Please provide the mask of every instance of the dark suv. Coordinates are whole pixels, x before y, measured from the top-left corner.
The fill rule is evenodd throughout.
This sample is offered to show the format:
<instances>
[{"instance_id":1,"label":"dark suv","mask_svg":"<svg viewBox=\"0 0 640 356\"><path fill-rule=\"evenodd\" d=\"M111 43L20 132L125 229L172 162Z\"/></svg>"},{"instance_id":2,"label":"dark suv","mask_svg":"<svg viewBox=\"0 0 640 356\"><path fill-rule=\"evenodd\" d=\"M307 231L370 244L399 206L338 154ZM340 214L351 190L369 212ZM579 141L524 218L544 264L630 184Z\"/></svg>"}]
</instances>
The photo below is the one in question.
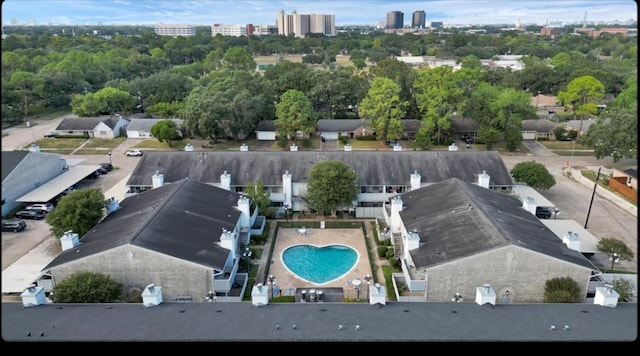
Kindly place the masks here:
<instances>
[{"instance_id":1,"label":"dark suv","mask_svg":"<svg viewBox=\"0 0 640 356\"><path fill-rule=\"evenodd\" d=\"M5 232L19 232L25 230L26 226L27 226L25 222L21 220L17 219L13 219L15 220L8 220L2 221L2 231Z\"/></svg>"},{"instance_id":2,"label":"dark suv","mask_svg":"<svg viewBox=\"0 0 640 356\"><path fill-rule=\"evenodd\" d=\"M537 207L536 210L536 217L543 219L547 219L551 218L552 214L552 212L549 208L545 207Z\"/></svg>"}]
</instances>

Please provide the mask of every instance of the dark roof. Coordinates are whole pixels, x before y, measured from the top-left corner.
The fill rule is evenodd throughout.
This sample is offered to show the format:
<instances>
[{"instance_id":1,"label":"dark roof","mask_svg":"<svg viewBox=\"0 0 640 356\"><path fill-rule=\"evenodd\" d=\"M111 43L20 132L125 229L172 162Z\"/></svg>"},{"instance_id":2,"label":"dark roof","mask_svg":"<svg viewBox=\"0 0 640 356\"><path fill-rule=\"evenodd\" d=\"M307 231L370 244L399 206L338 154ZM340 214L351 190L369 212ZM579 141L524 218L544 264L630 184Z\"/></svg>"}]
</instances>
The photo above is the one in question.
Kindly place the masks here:
<instances>
[{"instance_id":1,"label":"dark roof","mask_svg":"<svg viewBox=\"0 0 640 356\"><path fill-rule=\"evenodd\" d=\"M165 302L153 307L144 307L142 303L118 303L46 304L25 308L22 303L2 302L2 337L5 342L21 342L22 349L44 342L47 351L60 344L60 351L68 350L69 346L59 342L129 341L146 343L143 347L164 346L153 342L238 342L238 346L246 350L254 342L261 342L259 350L270 349L273 354L284 350L263 344L267 342L357 342L360 348L371 346L388 346L392 343L413 342L448 342L447 348L461 345L460 351L470 346L459 341L494 343L477 346L494 349L507 345L512 352L519 347L532 347L521 342L544 342L555 351L564 346L575 347L566 343L579 341L591 348L599 343L607 343L607 351L633 345L637 337L637 303L618 303L616 307L606 307L590 303L540 303L480 305L473 302L453 303L389 302L383 306L364 303L273 303L258 308L248 302L181 302ZM519 342L512 345L500 342Z\"/></svg>"},{"instance_id":2,"label":"dark roof","mask_svg":"<svg viewBox=\"0 0 640 356\"><path fill-rule=\"evenodd\" d=\"M320 119L317 123L318 131L323 132L351 132L363 127L368 127L366 122L361 119Z\"/></svg>"},{"instance_id":3,"label":"dark roof","mask_svg":"<svg viewBox=\"0 0 640 356\"><path fill-rule=\"evenodd\" d=\"M6 180L5 179L18 165L31 151L2 151L2 161L1 165L2 175L2 181Z\"/></svg>"},{"instance_id":4,"label":"dark roof","mask_svg":"<svg viewBox=\"0 0 640 356\"><path fill-rule=\"evenodd\" d=\"M401 120L401 123L405 132L416 132L420 129L422 121L415 119L403 119L405 120Z\"/></svg>"},{"instance_id":5,"label":"dark roof","mask_svg":"<svg viewBox=\"0 0 640 356\"><path fill-rule=\"evenodd\" d=\"M45 269L98 253L126 244L130 244L199 264L216 268L223 268L230 251L214 243L219 242L223 227L230 232L234 229L241 213L235 206L240 195L220 188L186 179L170 184L125 198L120 204L120 208L113 212L82 237L78 246L64 251L49 264Z\"/></svg>"},{"instance_id":6,"label":"dark roof","mask_svg":"<svg viewBox=\"0 0 640 356\"><path fill-rule=\"evenodd\" d=\"M637 179L637 169L631 168L629 168L622 171L627 174L629 176ZM3 172L3 176L4 178L4 174Z\"/></svg>"},{"instance_id":7,"label":"dark roof","mask_svg":"<svg viewBox=\"0 0 640 356\"><path fill-rule=\"evenodd\" d=\"M276 131L275 122L275 120L263 120L258 122L257 126L255 131Z\"/></svg>"},{"instance_id":8,"label":"dark roof","mask_svg":"<svg viewBox=\"0 0 640 356\"><path fill-rule=\"evenodd\" d=\"M552 132L554 128L558 127L558 126L562 127L562 124L557 123L546 119L535 119L533 120L522 120L522 130L526 131L547 132Z\"/></svg>"},{"instance_id":9,"label":"dark roof","mask_svg":"<svg viewBox=\"0 0 640 356\"><path fill-rule=\"evenodd\" d=\"M306 182L310 170L319 161L330 159L342 161L354 169L357 174L361 185L377 185L410 184L410 175L416 171L420 174L422 182L433 183L456 177L468 182L477 182L477 176L484 170L491 176L490 185L513 185L513 180L500 155L494 151L464 151L460 152L448 151L335 151L329 152L303 151L293 152L289 151L275 152L271 151L233 152L224 151L204 152L179 152L146 151L133 171L127 183L128 186L152 186L151 176L157 171L163 173L165 182L173 182L186 177L206 183L220 183L220 175L227 171L231 176L231 185L236 186L244 186L248 182L260 181L264 186L276 186L282 184L282 175L288 170L294 182Z\"/></svg>"},{"instance_id":10,"label":"dark roof","mask_svg":"<svg viewBox=\"0 0 640 356\"><path fill-rule=\"evenodd\" d=\"M89 131L94 129L99 123L103 123L112 129L115 127L119 120L119 118L106 116L106 117L77 118L64 118L56 128L56 130L65 131L63 130L85 131Z\"/></svg>"},{"instance_id":11,"label":"dark roof","mask_svg":"<svg viewBox=\"0 0 640 356\"><path fill-rule=\"evenodd\" d=\"M453 130L457 133L466 132L473 132L478 130L479 126L475 120L467 118L452 118L451 121Z\"/></svg>"},{"instance_id":12,"label":"dark roof","mask_svg":"<svg viewBox=\"0 0 640 356\"><path fill-rule=\"evenodd\" d=\"M143 118L135 119L135 118L130 120L130 122L127 127L127 131L144 131L151 132L151 128L160 121L169 120L175 123L177 128L182 128L184 120L180 119L170 119L148 118Z\"/></svg>"},{"instance_id":13,"label":"dark roof","mask_svg":"<svg viewBox=\"0 0 640 356\"><path fill-rule=\"evenodd\" d=\"M425 187L401 195L404 207L400 214L407 231L417 231L424 245L410 252L417 268L428 267L477 254L482 251L490 250L511 244L594 270L599 270L580 253L568 247L534 215L523 208L521 202L515 197L454 178L445 181Z\"/></svg>"}]
</instances>

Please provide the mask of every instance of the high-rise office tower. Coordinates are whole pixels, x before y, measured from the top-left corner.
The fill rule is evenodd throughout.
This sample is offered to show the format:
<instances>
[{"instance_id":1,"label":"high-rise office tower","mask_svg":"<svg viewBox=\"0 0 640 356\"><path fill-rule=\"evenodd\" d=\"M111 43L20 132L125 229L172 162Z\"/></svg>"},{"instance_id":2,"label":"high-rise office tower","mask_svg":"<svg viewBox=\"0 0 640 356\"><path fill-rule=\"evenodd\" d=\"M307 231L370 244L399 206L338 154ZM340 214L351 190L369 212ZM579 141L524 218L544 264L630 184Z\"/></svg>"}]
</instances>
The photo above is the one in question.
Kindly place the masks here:
<instances>
[{"instance_id":1,"label":"high-rise office tower","mask_svg":"<svg viewBox=\"0 0 640 356\"><path fill-rule=\"evenodd\" d=\"M417 11L413 12L412 21L412 28L421 28L419 29L425 28L426 20L426 15L425 11L419 10L421 11Z\"/></svg>"},{"instance_id":2,"label":"high-rise office tower","mask_svg":"<svg viewBox=\"0 0 640 356\"><path fill-rule=\"evenodd\" d=\"M403 12L399 11L393 11L388 13L387 14L387 19L385 28L388 29L399 29L403 28L404 22L404 16Z\"/></svg>"}]
</instances>

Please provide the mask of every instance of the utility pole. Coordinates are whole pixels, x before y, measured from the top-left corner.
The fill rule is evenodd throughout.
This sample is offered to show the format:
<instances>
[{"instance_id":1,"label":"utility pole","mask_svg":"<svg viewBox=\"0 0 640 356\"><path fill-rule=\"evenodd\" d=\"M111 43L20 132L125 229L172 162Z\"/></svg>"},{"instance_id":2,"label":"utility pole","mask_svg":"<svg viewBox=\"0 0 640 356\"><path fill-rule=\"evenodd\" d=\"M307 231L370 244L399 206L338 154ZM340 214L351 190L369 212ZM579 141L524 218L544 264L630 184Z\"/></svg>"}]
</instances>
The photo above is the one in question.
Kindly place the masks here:
<instances>
[{"instance_id":1,"label":"utility pole","mask_svg":"<svg viewBox=\"0 0 640 356\"><path fill-rule=\"evenodd\" d=\"M595 180L594 186L590 202L589 207L584 226L585 229L587 229L587 225L589 217L593 202L596 190L598 184L598 180L601 172L601 168L603 167L599 167Z\"/></svg>"}]
</instances>

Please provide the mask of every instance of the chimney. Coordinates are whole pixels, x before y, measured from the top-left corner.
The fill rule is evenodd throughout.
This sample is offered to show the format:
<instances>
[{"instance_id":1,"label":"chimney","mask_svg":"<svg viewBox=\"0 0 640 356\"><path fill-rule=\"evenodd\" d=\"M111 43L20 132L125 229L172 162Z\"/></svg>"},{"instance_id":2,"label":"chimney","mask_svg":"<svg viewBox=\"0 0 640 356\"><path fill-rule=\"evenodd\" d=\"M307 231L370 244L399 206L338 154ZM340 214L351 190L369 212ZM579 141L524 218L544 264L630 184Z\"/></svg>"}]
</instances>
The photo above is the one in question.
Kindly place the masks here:
<instances>
[{"instance_id":1,"label":"chimney","mask_svg":"<svg viewBox=\"0 0 640 356\"><path fill-rule=\"evenodd\" d=\"M163 186L164 182L164 176L158 171L156 171L152 177L152 188L154 189Z\"/></svg>"},{"instance_id":2,"label":"chimney","mask_svg":"<svg viewBox=\"0 0 640 356\"><path fill-rule=\"evenodd\" d=\"M256 305L259 306L263 305L267 305L269 302L268 298L269 298L268 288L264 288L262 283L257 283L253 286L251 294L252 300L252 305Z\"/></svg>"},{"instance_id":3,"label":"chimney","mask_svg":"<svg viewBox=\"0 0 640 356\"><path fill-rule=\"evenodd\" d=\"M222 229L222 233L220 236L220 246L227 249L231 251L235 251L235 241L234 236L232 232L224 228Z\"/></svg>"},{"instance_id":4,"label":"chimney","mask_svg":"<svg viewBox=\"0 0 640 356\"><path fill-rule=\"evenodd\" d=\"M403 203L402 199L398 196L391 199L391 228L391 233L400 233L402 224L400 219L399 212L403 210Z\"/></svg>"},{"instance_id":5,"label":"chimney","mask_svg":"<svg viewBox=\"0 0 640 356\"><path fill-rule=\"evenodd\" d=\"M481 287L476 287L476 296L475 300L478 305L482 305L488 303L495 306L496 298L496 294L490 284L485 284Z\"/></svg>"},{"instance_id":6,"label":"chimney","mask_svg":"<svg viewBox=\"0 0 640 356\"><path fill-rule=\"evenodd\" d=\"M487 171L483 170L481 174L478 177L478 185L487 188L489 188L490 180L490 175L485 172Z\"/></svg>"},{"instance_id":7,"label":"chimney","mask_svg":"<svg viewBox=\"0 0 640 356\"><path fill-rule=\"evenodd\" d=\"M78 245L79 241L77 233L73 233L72 230L67 230L64 234L60 239L62 250L67 250L74 247Z\"/></svg>"},{"instance_id":8,"label":"chimney","mask_svg":"<svg viewBox=\"0 0 640 356\"><path fill-rule=\"evenodd\" d=\"M596 293L594 299L594 303L603 306L612 307L616 307L619 298L619 294L614 290L612 285L608 284L603 285L605 286L600 287L596 287Z\"/></svg>"},{"instance_id":9,"label":"chimney","mask_svg":"<svg viewBox=\"0 0 640 356\"><path fill-rule=\"evenodd\" d=\"M240 227L243 228L250 228L250 220L251 216L250 209L250 200L248 197L244 196L240 196L238 200L238 205L237 203L238 208L241 212L240 219Z\"/></svg>"},{"instance_id":10,"label":"chimney","mask_svg":"<svg viewBox=\"0 0 640 356\"><path fill-rule=\"evenodd\" d=\"M148 284L142 294L143 302L144 307L151 307L156 306L162 303L162 287L158 286L154 284Z\"/></svg>"},{"instance_id":11,"label":"chimney","mask_svg":"<svg viewBox=\"0 0 640 356\"><path fill-rule=\"evenodd\" d=\"M393 146L393 151L402 151L402 147L399 143Z\"/></svg>"},{"instance_id":12,"label":"chimney","mask_svg":"<svg viewBox=\"0 0 640 356\"><path fill-rule=\"evenodd\" d=\"M45 298L44 288L40 286L36 286L35 284L30 284L21 294L22 301L24 307L29 307L34 306L41 305L46 303L46 296Z\"/></svg>"},{"instance_id":13,"label":"chimney","mask_svg":"<svg viewBox=\"0 0 640 356\"><path fill-rule=\"evenodd\" d=\"M408 251L413 250L419 247L420 241L420 236L417 230L413 230L413 231L407 233L406 240L406 252L408 255Z\"/></svg>"},{"instance_id":14,"label":"chimney","mask_svg":"<svg viewBox=\"0 0 640 356\"><path fill-rule=\"evenodd\" d=\"M119 201L114 197L112 197L107 200L106 208L106 212L108 216L109 215L116 210L120 208L119 203Z\"/></svg>"},{"instance_id":15,"label":"chimney","mask_svg":"<svg viewBox=\"0 0 640 356\"><path fill-rule=\"evenodd\" d=\"M240 148L241 153L242 152L246 152L249 151L249 148L247 144L245 143L243 143Z\"/></svg>"},{"instance_id":16,"label":"chimney","mask_svg":"<svg viewBox=\"0 0 640 356\"><path fill-rule=\"evenodd\" d=\"M40 152L40 148L39 145L35 144L31 144L30 149L29 147L29 151L34 152Z\"/></svg>"},{"instance_id":17,"label":"chimney","mask_svg":"<svg viewBox=\"0 0 640 356\"><path fill-rule=\"evenodd\" d=\"M375 283L374 288L371 288L369 294L370 304L372 305L376 304L380 304L385 305L386 303L386 292L385 287L379 284L380 283Z\"/></svg>"},{"instance_id":18,"label":"chimney","mask_svg":"<svg viewBox=\"0 0 640 356\"><path fill-rule=\"evenodd\" d=\"M411 174L410 182L412 191L415 190L419 189L421 186L421 175L415 169L414 173Z\"/></svg>"},{"instance_id":19,"label":"chimney","mask_svg":"<svg viewBox=\"0 0 640 356\"><path fill-rule=\"evenodd\" d=\"M345 144L344 146L344 150L345 152L349 152L352 151L352 146L349 144Z\"/></svg>"},{"instance_id":20,"label":"chimney","mask_svg":"<svg viewBox=\"0 0 640 356\"><path fill-rule=\"evenodd\" d=\"M221 188L230 191L231 189L231 175L225 170L221 176L220 177L221 184L220 185Z\"/></svg>"},{"instance_id":21,"label":"chimney","mask_svg":"<svg viewBox=\"0 0 640 356\"><path fill-rule=\"evenodd\" d=\"M578 233L569 231L563 236L563 243L568 247L573 250L580 252L581 239L578 235Z\"/></svg>"},{"instance_id":22,"label":"chimney","mask_svg":"<svg viewBox=\"0 0 640 356\"><path fill-rule=\"evenodd\" d=\"M290 146L290 151L298 151L298 147L295 143Z\"/></svg>"},{"instance_id":23,"label":"chimney","mask_svg":"<svg viewBox=\"0 0 640 356\"><path fill-rule=\"evenodd\" d=\"M458 151L458 148L454 141L450 146L449 144L448 151Z\"/></svg>"},{"instance_id":24,"label":"chimney","mask_svg":"<svg viewBox=\"0 0 640 356\"><path fill-rule=\"evenodd\" d=\"M282 177L283 181L283 204L288 206L289 208L293 208L292 203L292 177L288 170L286 170Z\"/></svg>"},{"instance_id":25,"label":"chimney","mask_svg":"<svg viewBox=\"0 0 640 356\"><path fill-rule=\"evenodd\" d=\"M536 211L537 205L535 201L532 197L525 197L523 201L523 208L528 211L532 214L536 215Z\"/></svg>"}]
</instances>

